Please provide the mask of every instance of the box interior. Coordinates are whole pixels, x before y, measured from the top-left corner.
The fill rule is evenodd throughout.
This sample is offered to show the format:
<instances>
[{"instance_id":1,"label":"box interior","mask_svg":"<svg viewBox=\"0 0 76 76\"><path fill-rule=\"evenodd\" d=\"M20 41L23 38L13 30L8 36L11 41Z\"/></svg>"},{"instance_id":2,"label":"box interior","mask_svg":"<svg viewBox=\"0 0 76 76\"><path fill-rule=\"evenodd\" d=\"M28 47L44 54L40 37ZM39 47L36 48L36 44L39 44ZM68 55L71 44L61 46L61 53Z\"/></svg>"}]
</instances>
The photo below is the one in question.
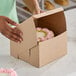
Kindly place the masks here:
<instances>
[{"instance_id":1,"label":"box interior","mask_svg":"<svg viewBox=\"0 0 76 76\"><path fill-rule=\"evenodd\" d=\"M48 29L53 31L55 35L56 36L66 31L66 25L64 13L65 12L61 11L60 12L53 14L45 16L40 18L36 18L34 19L36 27L48 28Z\"/></svg>"}]
</instances>

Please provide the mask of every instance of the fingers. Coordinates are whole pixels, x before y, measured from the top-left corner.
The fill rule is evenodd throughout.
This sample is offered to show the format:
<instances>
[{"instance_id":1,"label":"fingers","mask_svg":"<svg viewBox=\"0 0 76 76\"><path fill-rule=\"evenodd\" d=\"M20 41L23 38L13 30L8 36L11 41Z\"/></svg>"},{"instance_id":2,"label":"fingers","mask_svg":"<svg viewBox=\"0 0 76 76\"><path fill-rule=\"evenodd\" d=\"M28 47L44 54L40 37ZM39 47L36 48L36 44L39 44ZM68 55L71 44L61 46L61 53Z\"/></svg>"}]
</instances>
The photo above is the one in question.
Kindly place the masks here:
<instances>
[{"instance_id":1,"label":"fingers","mask_svg":"<svg viewBox=\"0 0 76 76\"><path fill-rule=\"evenodd\" d=\"M13 38L15 41L16 42L20 42L20 44L23 40L22 37L12 33L9 35L9 37L12 41Z\"/></svg>"},{"instance_id":2,"label":"fingers","mask_svg":"<svg viewBox=\"0 0 76 76\"><path fill-rule=\"evenodd\" d=\"M23 41L22 35L24 34L17 27L12 28L9 24L16 25L18 24L6 17L2 16L2 22L0 24L1 25L1 32L5 36L11 40L15 41L15 42L20 42ZM10 23L8 24L8 23Z\"/></svg>"},{"instance_id":3,"label":"fingers","mask_svg":"<svg viewBox=\"0 0 76 76\"><path fill-rule=\"evenodd\" d=\"M11 32L12 31L13 33L22 34L20 35L24 34L16 27L12 28L11 26L6 23L5 22L6 27L4 28Z\"/></svg>"},{"instance_id":4,"label":"fingers","mask_svg":"<svg viewBox=\"0 0 76 76\"><path fill-rule=\"evenodd\" d=\"M5 17L5 20L10 24L16 26L20 25L18 24L14 21L10 19L7 17Z\"/></svg>"},{"instance_id":5,"label":"fingers","mask_svg":"<svg viewBox=\"0 0 76 76\"><path fill-rule=\"evenodd\" d=\"M13 28L5 22L5 29L10 30L8 31L13 31L14 28Z\"/></svg>"},{"instance_id":6,"label":"fingers","mask_svg":"<svg viewBox=\"0 0 76 76\"><path fill-rule=\"evenodd\" d=\"M18 42L22 42L19 40L17 40L19 39L15 37L17 36L7 35L5 34L6 37L11 40L18 43Z\"/></svg>"},{"instance_id":7,"label":"fingers","mask_svg":"<svg viewBox=\"0 0 76 76\"><path fill-rule=\"evenodd\" d=\"M10 31L6 29L6 30L3 31L2 34L7 37L7 38L16 42L20 42L20 44L23 40L21 31L17 29L15 29L12 31ZM15 32L14 33L14 31L15 31Z\"/></svg>"},{"instance_id":8,"label":"fingers","mask_svg":"<svg viewBox=\"0 0 76 76\"><path fill-rule=\"evenodd\" d=\"M34 14L39 14L40 12L41 11L37 10L32 13Z\"/></svg>"},{"instance_id":9,"label":"fingers","mask_svg":"<svg viewBox=\"0 0 76 76\"><path fill-rule=\"evenodd\" d=\"M44 12L44 11L40 9L41 10L36 10L32 13L35 14L39 14Z\"/></svg>"},{"instance_id":10,"label":"fingers","mask_svg":"<svg viewBox=\"0 0 76 76\"><path fill-rule=\"evenodd\" d=\"M38 10L37 9L36 14L40 14L40 10Z\"/></svg>"},{"instance_id":11,"label":"fingers","mask_svg":"<svg viewBox=\"0 0 76 76\"><path fill-rule=\"evenodd\" d=\"M17 34L21 36L23 35L23 32L17 28L14 28L13 31L13 33Z\"/></svg>"},{"instance_id":12,"label":"fingers","mask_svg":"<svg viewBox=\"0 0 76 76\"><path fill-rule=\"evenodd\" d=\"M24 34L17 28L15 28L12 32L12 34L14 34L19 37L19 40L22 41L23 41L22 35Z\"/></svg>"}]
</instances>

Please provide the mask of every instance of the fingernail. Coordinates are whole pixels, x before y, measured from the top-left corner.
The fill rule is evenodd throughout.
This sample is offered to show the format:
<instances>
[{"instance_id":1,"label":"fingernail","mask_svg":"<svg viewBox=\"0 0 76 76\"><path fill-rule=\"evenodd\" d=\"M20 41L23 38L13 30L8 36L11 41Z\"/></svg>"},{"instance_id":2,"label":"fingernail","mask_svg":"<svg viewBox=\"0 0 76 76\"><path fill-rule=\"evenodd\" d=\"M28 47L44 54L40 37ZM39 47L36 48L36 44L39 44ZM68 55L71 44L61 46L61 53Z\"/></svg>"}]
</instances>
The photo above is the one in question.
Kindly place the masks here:
<instances>
[{"instance_id":1,"label":"fingernail","mask_svg":"<svg viewBox=\"0 0 76 76\"><path fill-rule=\"evenodd\" d=\"M20 43L20 40L15 41L18 43Z\"/></svg>"},{"instance_id":2,"label":"fingernail","mask_svg":"<svg viewBox=\"0 0 76 76\"><path fill-rule=\"evenodd\" d=\"M20 43L22 40L23 39L20 39Z\"/></svg>"}]
</instances>

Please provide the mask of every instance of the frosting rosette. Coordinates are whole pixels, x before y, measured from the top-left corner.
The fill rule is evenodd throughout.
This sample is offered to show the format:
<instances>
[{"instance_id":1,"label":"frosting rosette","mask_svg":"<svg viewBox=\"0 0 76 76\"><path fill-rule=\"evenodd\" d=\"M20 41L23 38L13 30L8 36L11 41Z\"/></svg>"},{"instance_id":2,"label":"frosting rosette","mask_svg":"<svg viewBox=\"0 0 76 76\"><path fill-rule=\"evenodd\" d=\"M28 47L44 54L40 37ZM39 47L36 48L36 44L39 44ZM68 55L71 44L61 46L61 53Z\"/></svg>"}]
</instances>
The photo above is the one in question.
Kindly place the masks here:
<instances>
[{"instance_id":1,"label":"frosting rosette","mask_svg":"<svg viewBox=\"0 0 76 76\"><path fill-rule=\"evenodd\" d=\"M17 73L12 69L5 69L1 68L0 71L0 76L17 76Z\"/></svg>"},{"instance_id":2,"label":"frosting rosette","mask_svg":"<svg viewBox=\"0 0 76 76\"><path fill-rule=\"evenodd\" d=\"M37 41L40 42L50 39L54 37L54 32L46 28L37 27L36 29L37 33Z\"/></svg>"}]
</instances>

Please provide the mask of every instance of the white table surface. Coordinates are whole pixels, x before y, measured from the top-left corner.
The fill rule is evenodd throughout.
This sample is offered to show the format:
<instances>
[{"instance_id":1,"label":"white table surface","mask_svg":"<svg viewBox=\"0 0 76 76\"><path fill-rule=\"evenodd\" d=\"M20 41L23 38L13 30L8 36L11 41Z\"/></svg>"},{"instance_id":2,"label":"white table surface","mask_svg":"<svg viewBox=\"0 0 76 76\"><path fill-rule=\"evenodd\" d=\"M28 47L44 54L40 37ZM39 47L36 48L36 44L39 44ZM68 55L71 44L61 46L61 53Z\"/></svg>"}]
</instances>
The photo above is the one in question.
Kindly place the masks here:
<instances>
[{"instance_id":1,"label":"white table surface","mask_svg":"<svg viewBox=\"0 0 76 76\"><path fill-rule=\"evenodd\" d=\"M68 11L65 12L67 24L68 34L68 38L70 38L71 40L68 39L68 54L60 59L49 64L41 68L36 68L25 62L14 58L10 56L10 43L8 39L1 35L0 36L0 68L11 68L15 69L15 70L18 74L18 76L68 76L66 75L70 74L74 72L76 72L76 42L74 38L76 38L75 34L76 30L75 31L76 27L76 22L75 24L76 20L75 18L76 14L75 16L76 12L76 9L72 9L74 10ZM73 25L74 23L74 27Z\"/></svg>"}]
</instances>

